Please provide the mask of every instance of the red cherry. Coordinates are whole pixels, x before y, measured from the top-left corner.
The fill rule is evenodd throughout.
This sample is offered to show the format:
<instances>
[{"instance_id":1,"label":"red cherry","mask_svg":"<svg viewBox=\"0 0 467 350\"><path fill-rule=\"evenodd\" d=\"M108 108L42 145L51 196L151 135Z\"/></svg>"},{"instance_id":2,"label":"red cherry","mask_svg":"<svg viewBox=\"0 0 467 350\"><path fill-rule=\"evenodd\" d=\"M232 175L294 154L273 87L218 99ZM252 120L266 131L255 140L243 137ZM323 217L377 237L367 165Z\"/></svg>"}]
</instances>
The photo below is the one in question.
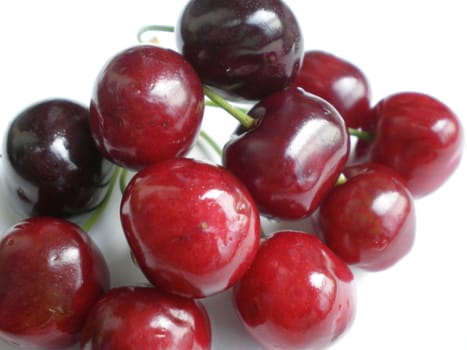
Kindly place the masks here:
<instances>
[{"instance_id":1,"label":"red cherry","mask_svg":"<svg viewBox=\"0 0 467 350\"><path fill-rule=\"evenodd\" d=\"M224 148L223 163L231 171L248 187L262 214L272 217L284 219L299 219L310 215L317 207L324 196L334 185L347 159L349 150L349 137L343 119L329 103L320 98L297 89L290 89L271 95L255 105L249 113L254 118L259 120L259 125L250 131L232 139Z\"/></svg>"},{"instance_id":2,"label":"red cherry","mask_svg":"<svg viewBox=\"0 0 467 350\"><path fill-rule=\"evenodd\" d=\"M142 45L127 49L117 54L105 65L97 79L90 107L90 122L92 134L102 154L118 165L136 170L155 162L184 155L189 151L199 129L204 109L204 96L201 83L196 73L187 61L179 54L171 50L149 45Z\"/></svg>"},{"instance_id":3,"label":"red cherry","mask_svg":"<svg viewBox=\"0 0 467 350\"><path fill-rule=\"evenodd\" d=\"M336 255L315 236L301 232L282 231L263 242L251 267L234 289L234 302L245 327L256 340L267 349L320 349L328 345L350 327L355 315L355 292L352 272Z\"/></svg>"},{"instance_id":4,"label":"red cherry","mask_svg":"<svg viewBox=\"0 0 467 350\"><path fill-rule=\"evenodd\" d=\"M461 124L457 116L446 105L434 98L425 94L410 92L405 92L389 96L380 101L370 112L367 123L374 134L373 140L369 143L360 140L357 146L357 156L360 160L377 162L393 168L403 177L414 197L418 198L431 193L441 186L450 176L458 166L462 155L463 145L463 132Z\"/></svg>"},{"instance_id":5,"label":"red cherry","mask_svg":"<svg viewBox=\"0 0 467 350\"><path fill-rule=\"evenodd\" d=\"M318 228L325 243L348 264L354 264L362 268L373 271L385 269L393 265L409 253L414 243L416 222L414 201L411 194L396 172L386 166L369 164L349 168L345 173L350 175L346 183L335 187L322 202L315 218L315 227Z\"/></svg>"},{"instance_id":6,"label":"red cherry","mask_svg":"<svg viewBox=\"0 0 467 350\"><path fill-rule=\"evenodd\" d=\"M20 222L9 229L0 243L0 338L11 344L26 349L56 349L68 346L77 341L86 316L90 309L109 287L109 273L103 256L88 236L77 226L64 220L45 217L36 217Z\"/></svg>"},{"instance_id":7,"label":"red cherry","mask_svg":"<svg viewBox=\"0 0 467 350\"><path fill-rule=\"evenodd\" d=\"M224 168L187 159L173 159L150 166L136 174L129 184L123 196L121 206L121 217L123 228L135 258L140 267L150 282L169 292L188 297L205 297L228 289L246 272L258 249L260 234L260 221L258 211L250 195L242 184Z\"/></svg>"},{"instance_id":8,"label":"red cherry","mask_svg":"<svg viewBox=\"0 0 467 350\"><path fill-rule=\"evenodd\" d=\"M207 312L202 304L196 301L161 292L154 288L142 287L119 287L108 292L95 306L89 314L82 333L81 342L81 349L94 350L119 349L184 350L206 350L211 349L211 327Z\"/></svg>"},{"instance_id":9,"label":"red cherry","mask_svg":"<svg viewBox=\"0 0 467 350\"><path fill-rule=\"evenodd\" d=\"M368 80L362 71L355 65L341 58L326 52L320 51L307 51L305 54L302 67L293 86L300 87L311 93L316 94L330 103L337 109L349 127L358 128L363 125L366 114L370 108L371 91Z\"/></svg>"}]
</instances>

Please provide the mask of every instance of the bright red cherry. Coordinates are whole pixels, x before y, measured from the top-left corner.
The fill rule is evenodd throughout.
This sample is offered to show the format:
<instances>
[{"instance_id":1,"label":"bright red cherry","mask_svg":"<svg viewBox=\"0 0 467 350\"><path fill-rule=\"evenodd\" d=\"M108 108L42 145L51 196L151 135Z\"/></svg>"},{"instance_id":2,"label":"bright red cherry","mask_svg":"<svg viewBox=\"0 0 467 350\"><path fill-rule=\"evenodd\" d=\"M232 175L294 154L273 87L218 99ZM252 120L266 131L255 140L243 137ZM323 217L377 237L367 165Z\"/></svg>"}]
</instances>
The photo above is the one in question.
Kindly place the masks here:
<instances>
[{"instance_id":1,"label":"bright red cherry","mask_svg":"<svg viewBox=\"0 0 467 350\"><path fill-rule=\"evenodd\" d=\"M137 350L147 349L154 350L211 350L211 327L207 312L200 302L165 293L154 288L144 287L119 287L108 292L95 306L89 314L81 335L81 350L104 350L111 349L128 350L132 349Z\"/></svg>"},{"instance_id":2,"label":"bright red cherry","mask_svg":"<svg viewBox=\"0 0 467 350\"><path fill-rule=\"evenodd\" d=\"M103 158L96 147L89 128L89 110L76 102L63 99L50 99L31 105L14 118L7 131L5 146L6 151L5 166L3 175L9 204L22 217L43 216L70 217L94 209L102 200L111 175L112 164Z\"/></svg>"},{"instance_id":3,"label":"bright red cherry","mask_svg":"<svg viewBox=\"0 0 467 350\"><path fill-rule=\"evenodd\" d=\"M243 323L251 335L266 349L321 349L329 345L346 330L351 326L355 315L356 301L353 276L348 266L314 235L295 231L282 231L263 242L251 267L234 289L234 302Z\"/></svg>"},{"instance_id":4,"label":"bright red cherry","mask_svg":"<svg viewBox=\"0 0 467 350\"><path fill-rule=\"evenodd\" d=\"M184 155L189 151L198 133L204 109L204 96L201 83L196 73L188 62L179 54L172 50L150 45L142 45L127 49L117 54L105 65L97 78L90 108L90 122L92 134L102 154L118 165L136 170L155 162Z\"/></svg>"},{"instance_id":5,"label":"bright red cherry","mask_svg":"<svg viewBox=\"0 0 467 350\"><path fill-rule=\"evenodd\" d=\"M269 96L254 106L249 113L254 118L258 120L258 126L232 140L224 147L223 164L246 184L263 215L283 219L299 219L310 215L317 207L324 196L334 185L347 160L349 149L349 137L344 121L337 111L325 100L298 89L289 89Z\"/></svg>"},{"instance_id":6,"label":"bright red cherry","mask_svg":"<svg viewBox=\"0 0 467 350\"><path fill-rule=\"evenodd\" d=\"M260 221L258 211L252 198L241 182L224 168L188 159L173 159L150 166L137 173L130 182L123 196L121 206L121 219L124 231L135 258L140 267L150 282L164 290L187 297L204 297L226 290L236 282L247 270L258 248L260 236Z\"/></svg>"},{"instance_id":7,"label":"bright red cherry","mask_svg":"<svg viewBox=\"0 0 467 350\"><path fill-rule=\"evenodd\" d=\"M347 126L354 128L358 128L362 126L366 115L370 107L371 92L368 80L362 71L356 66L350 62L329 53L321 51L306 51L304 57L302 67L293 86L300 87L311 93L316 94L330 103L337 109L346 122Z\"/></svg>"},{"instance_id":8,"label":"bright red cherry","mask_svg":"<svg viewBox=\"0 0 467 350\"><path fill-rule=\"evenodd\" d=\"M191 0L186 6L179 20L176 32L178 48L193 66L205 84L218 88L220 94L232 99L240 99L257 100L289 86L298 74L303 56L304 46L303 39L299 25L293 13L282 0Z\"/></svg>"},{"instance_id":9,"label":"bright red cherry","mask_svg":"<svg viewBox=\"0 0 467 350\"><path fill-rule=\"evenodd\" d=\"M0 338L12 345L24 349L42 349L46 350L63 348L78 341L79 334L89 311L94 304L109 288L109 272L103 256L88 236L77 226L65 220L46 217L35 217L18 223L8 230L0 243Z\"/></svg>"},{"instance_id":10,"label":"bright red cherry","mask_svg":"<svg viewBox=\"0 0 467 350\"><path fill-rule=\"evenodd\" d=\"M374 135L373 140L368 144L364 141L359 141L357 146L360 158L366 161L374 161L390 167L397 171L405 180L409 189L416 199L429 194L438 188L447 180L457 167L461 159L464 141L462 126L458 118L451 109L437 99L422 93L404 92L385 97L370 111L368 124Z\"/></svg>"},{"instance_id":11,"label":"bright red cherry","mask_svg":"<svg viewBox=\"0 0 467 350\"><path fill-rule=\"evenodd\" d=\"M414 201L411 194L397 173L391 169L378 164L365 164L352 167L343 172L347 175L347 182L334 188L322 202L315 218L315 225L324 241L330 248L348 264L354 264L364 269L375 271L385 269L392 266L409 253L414 243L416 222Z\"/></svg>"}]
</instances>

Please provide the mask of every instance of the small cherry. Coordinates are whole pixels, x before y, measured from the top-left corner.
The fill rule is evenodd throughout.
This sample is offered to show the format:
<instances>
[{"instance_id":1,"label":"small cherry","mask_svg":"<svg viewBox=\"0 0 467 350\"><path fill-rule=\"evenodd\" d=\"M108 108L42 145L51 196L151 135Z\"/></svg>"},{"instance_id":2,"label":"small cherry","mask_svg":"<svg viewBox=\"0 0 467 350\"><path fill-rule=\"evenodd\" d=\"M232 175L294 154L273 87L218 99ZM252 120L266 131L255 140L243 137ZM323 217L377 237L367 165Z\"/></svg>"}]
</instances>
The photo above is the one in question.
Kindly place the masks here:
<instances>
[{"instance_id":1,"label":"small cherry","mask_svg":"<svg viewBox=\"0 0 467 350\"><path fill-rule=\"evenodd\" d=\"M350 167L344 171L347 181L343 184L336 186L321 203L319 209L314 217L315 227L326 244L348 264L353 264L366 270L375 271L386 269L394 265L409 253L414 243L416 223L415 207L413 197L403 181L395 171L385 166L375 163L370 163Z\"/></svg>"},{"instance_id":2,"label":"small cherry","mask_svg":"<svg viewBox=\"0 0 467 350\"><path fill-rule=\"evenodd\" d=\"M174 51L152 45L139 45L125 50L115 55L103 68L96 80L90 108L90 122L92 134L101 153L113 162L125 168L137 170L155 162L185 155L190 149L198 133L204 110L204 96L201 82L190 64L179 54Z\"/></svg>"},{"instance_id":3,"label":"small cherry","mask_svg":"<svg viewBox=\"0 0 467 350\"><path fill-rule=\"evenodd\" d=\"M140 171L132 178L123 195L120 212L123 229L136 261L150 282L163 290L186 297L201 298L221 292L232 286L247 270L258 248L260 236L260 219L255 203L246 189L240 181L224 168L188 159L183 158L169 160L151 165Z\"/></svg>"},{"instance_id":4,"label":"small cherry","mask_svg":"<svg viewBox=\"0 0 467 350\"><path fill-rule=\"evenodd\" d=\"M318 97L298 89L289 89L271 95L259 102L250 111L248 115L255 119L257 125L239 136L234 137L224 146L223 164L243 182L252 194L262 214L269 217L290 220L303 218L310 215L318 206L321 200L334 185L347 160L349 149L349 135L343 119L329 103Z\"/></svg>"},{"instance_id":5,"label":"small cherry","mask_svg":"<svg viewBox=\"0 0 467 350\"><path fill-rule=\"evenodd\" d=\"M438 100L426 94L411 92L401 92L384 98L371 109L367 117L367 131L374 133L371 141L359 141L356 150L356 156L352 158L352 163L372 161L377 162L392 168L398 172L406 182L409 189L415 198L423 197L433 192L446 182L460 162L463 150L464 140L461 122L451 109Z\"/></svg>"},{"instance_id":6,"label":"small cherry","mask_svg":"<svg viewBox=\"0 0 467 350\"><path fill-rule=\"evenodd\" d=\"M304 44L302 34L297 19L285 2L278 0L193 0L188 2L183 11L176 29L178 48L196 70L204 84L216 88L218 93L230 99L258 100L272 93L287 88L297 76L303 57Z\"/></svg>"},{"instance_id":7,"label":"small cherry","mask_svg":"<svg viewBox=\"0 0 467 350\"><path fill-rule=\"evenodd\" d=\"M140 350L144 349L159 350L211 350L211 327L208 315L203 305L199 302L162 292L154 288L138 286L139 287L128 287L113 288L102 298L95 305L88 315L81 337L81 350L105 350L109 349L130 350Z\"/></svg>"},{"instance_id":8,"label":"small cherry","mask_svg":"<svg viewBox=\"0 0 467 350\"><path fill-rule=\"evenodd\" d=\"M370 107L371 94L369 82L364 73L356 66L352 63L337 56L323 51L314 50L305 52L303 64L293 86L300 87L311 93L316 94L330 103L337 109L345 121L347 126L353 128L358 128L362 126L366 115Z\"/></svg>"},{"instance_id":9,"label":"small cherry","mask_svg":"<svg viewBox=\"0 0 467 350\"><path fill-rule=\"evenodd\" d=\"M283 350L300 349L321 349L328 346L351 326L355 315L356 301L353 275L348 266L314 235L296 231L279 231L263 242L250 269L235 287L233 292L234 304L244 325L254 339L266 349L279 349Z\"/></svg>"},{"instance_id":10,"label":"small cherry","mask_svg":"<svg viewBox=\"0 0 467 350\"><path fill-rule=\"evenodd\" d=\"M63 348L77 342L86 317L92 306L109 288L109 272L103 256L95 244L78 226L62 219L47 217L35 217L17 223L7 231L0 242L0 338L13 346L23 349L42 349L46 350Z\"/></svg>"}]
</instances>

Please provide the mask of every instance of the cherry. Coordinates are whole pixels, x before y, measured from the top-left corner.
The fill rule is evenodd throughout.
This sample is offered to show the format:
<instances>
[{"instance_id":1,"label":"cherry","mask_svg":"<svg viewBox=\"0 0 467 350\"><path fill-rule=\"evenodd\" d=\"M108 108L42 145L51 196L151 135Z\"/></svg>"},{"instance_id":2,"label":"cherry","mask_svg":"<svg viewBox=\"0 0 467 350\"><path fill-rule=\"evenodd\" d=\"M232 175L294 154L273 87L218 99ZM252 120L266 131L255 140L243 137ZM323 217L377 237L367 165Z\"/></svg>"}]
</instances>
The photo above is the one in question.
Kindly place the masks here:
<instances>
[{"instance_id":1,"label":"cherry","mask_svg":"<svg viewBox=\"0 0 467 350\"><path fill-rule=\"evenodd\" d=\"M362 268L373 271L381 270L392 266L409 253L414 243L416 221L415 216L415 207L413 197L397 173L391 169L378 164L364 164L351 167L344 172L347 177L347 182L334 188L322 202L315 218L316 222L315 226L319 231L325 243L348 264L354 264Z\"/></svg>"},{"instance_id":2,"label":"cherry","mask_svg":"<svg viewBox=\"0 0 467 350\"><path fill-rule=\"evenodd\" d=\"M181 296L198 298L208 296L226 290L236 282L247 270L258 248L260 235L260 221L258 211L250 195L244 186L224 168L187 159L173 159L163 162L154 164L140 171L132 178L123 195L121 206L121 221L128 242L138 264L150 282L164 290Z\"/></svg>"},{"instance_id":3,"label":"cherry","mask_svg":"<svg viewBox=\"0 0 467 350\"><path fill-rule=\"evenodd\" d=\"M97 78L91 102L90 113L90 122L92 134L101 153L116 164L129 169L138 170L152 163L185 155L190 149L198 133L204 110L204 96L201 83L196 73L188 62L179 54L172 50L150 45L142 45L129 48L117 54L105 65Z\"/></svg>"},{"instance_id":4,"label":"cherry","mask_svg":"<svg viewBox=\"0 0 467 350\"><path fill-rule=\"evenodd\" d=\"M297 89L289 89L271 95L256 104L248 114L257 120L257 126L242 135L235 137L225 145L223 155L223 164L239 178L250 191L263 215L283 219L299 219L310 215L317 207L324 196L334 185L347 160L349 149L349 136L343 119L329 103L318 97Z\"/></svg>"},{"instance_id":5,"label":"cherry","mask_svg":"<svg viewBox=\"0 0 467 350\"><path fill-rule=\"evenodd\" d=\"M305 52L303 64L296 80L293 85L304 89L309 92L317 95L326 100L334 106L345 120L348 127L354 128L358 128L362 126L366 115L370 108L371 91L368 80L362 71L352 63L334 55L326 52L314 50Z\"/></svg>"},{"instance_id":6,"label":"cherry","mask_svg":"<svg viewBox=\"0 0 467 350\"><path fill-rule=\"evenodd\" d=\"M94 209L103 198L106 186L110 179L112 167L110 162L104 160L93 142L89 127L89 113L86 108L75 102L63 99L51 99L31 105L19 114L11 123L6 134L6 158L4 172L6 191L10 199L9 203L14 210L24 217L44 215L63 217L68 217Z\"/></svg>"},{"instance_id":7,"label":"cherry","mask_svg":"<svg viewBox=\"0 0 467 350\"><path fill-rule=\"evenodd\" d=\"M289 86L297 75L303 58L304 43L299 25L293 13L282 0L242 0L238 1L222 0L191 0L184 9L176 28L178 48L199 74L203 83L219 89L220 94L231 99L257 100Z\"/></svg>"},{"instance_id":8,"label":"cherry","mask_svg":"<svg viewBox=\"0 0 467 350\"><path fill-rule=\"evenodd\" d=\"M76 343L88 312L94 304L105 292L109 287L109 272L103 256L93 242L78 226L62 219L47 217L37 217L24 220L11 227L0 242L0 338L13 345L25 349L58 349Z\"/></svg>"},{"instance_id":9,"label":"cherry","mask_svg":"<svg viewBox=\"0 0 467 350\"><path fill-rule=\"evenodd\" d=\"M372 142L359 141L354 162L360 162L371 161L380 163L390 167L397 171L405 180L409 189L415 198L420 198L433 192L447 180L457 167L461 159L464 141L462 126L457 116L444 104L438 100L426 94L411 92L401 92L387 97L378 102L370 111L367 118L367 127L374 135Z\"/></svg>"},{"instance_id":10,"label":"cherry","mask_svg":"<svg viewBox=\"0 0 467 350\"><path fill-rule=\"evenodd\" d=\"M244 325L254 339L267 349L320 349L330 344L352 325L355 312L355 295L353 275L348 266L314 235L296 231L281 231L274 234L262 243L255 259L250 269L234 288L233 296L235 306Z\"/></svg>"},{"instance_id":11,"label":"cherry","mask_svg":"<svg viewBox=\"0 0 467 350\"><path fill-rule=\"evenodd\" d=\"M120 287L111 290L97 303L89 314L81 335L81 349L92 350L118 349L185 350L207 350L211 348L211 327L207 312L202 304L197 301L176 296L162 292L154 288L144 287Z\"/></svg>"}]
</instances>

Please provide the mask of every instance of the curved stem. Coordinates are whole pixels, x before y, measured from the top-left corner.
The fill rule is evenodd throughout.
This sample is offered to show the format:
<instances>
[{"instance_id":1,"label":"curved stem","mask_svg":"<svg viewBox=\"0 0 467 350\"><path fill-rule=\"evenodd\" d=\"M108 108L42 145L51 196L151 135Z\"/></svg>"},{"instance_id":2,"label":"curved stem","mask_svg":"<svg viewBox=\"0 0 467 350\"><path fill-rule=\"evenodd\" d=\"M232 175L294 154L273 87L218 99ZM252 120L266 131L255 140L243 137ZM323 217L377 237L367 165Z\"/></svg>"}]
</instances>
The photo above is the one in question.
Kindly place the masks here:
<instances>
[{"instance_id":1,"label":"curved stem","mask_svg":"<svg viewBox=\"0 0 467 350\"><path fill-rule=\"evenodd\" d=\"M175 30L174 26L166 25L148 25L143 27L138 31L137 35L137 39L139 43L145 42L142 37L146 33L151 31L154 32L166 32L173 33Z\"/></svg>"},{"instance_id":2,"label":"curved stem","mask_svg":"<svg viewBox=\"0 0 467 350\"><path fill-rule=\"evenodd\" d=\"M218 154L216 155L222 156L222 149L214 140L209 134L202 130L200 132L200 137L204 139L208 145Z\"/></svg>"},{"instance_id":3,"label":"curved stem","mask_svg":"<svg viewBox=\"0 0 467 350\"><path fill-rule=\"evenodd\" d=\"M369 142L372 140L373 136L370 132L363 131L363 130L352 128L349 127L348 130L350 135L354 136L361 140Z\"/></svg>"},{"instance_id":4,"label":"curved stem","mask_svg":"<svg viewBox=\"0 0 467 350\"><path fill-rule=\"evenodd\" d=\"M121 194L123 194L125 191L127 184L128 170L123 168L122 168L119 179L119 185Z\"/></svg>"},{"instance_id":5,"label":"curved stem","mask_svg":"<svg viewBox=\"0 0 467 350\"><path fill-rule=\"evenodd\" d=\"M228 102L223 98L207 86L203 86L203 89L206 96L217 105L225 110L238 120L243 127L249 129L255 125L255 120L246 113L240 109L235 107Z\"/></svg>"},{"instance_id":6,"label":"curved stem","mask_svg":"<svg viewBox=\"0 0 467 350\"><path fill-rule=\"evenodd\" d=\"M102 215L106 208L110 200L116 182L119 176L120 172L120 168L116 166L104 197L102 201L92 213L90 217L80 226L84 231L89 232L90 230L99 219Z\"/></svg>"}]
</instances>

